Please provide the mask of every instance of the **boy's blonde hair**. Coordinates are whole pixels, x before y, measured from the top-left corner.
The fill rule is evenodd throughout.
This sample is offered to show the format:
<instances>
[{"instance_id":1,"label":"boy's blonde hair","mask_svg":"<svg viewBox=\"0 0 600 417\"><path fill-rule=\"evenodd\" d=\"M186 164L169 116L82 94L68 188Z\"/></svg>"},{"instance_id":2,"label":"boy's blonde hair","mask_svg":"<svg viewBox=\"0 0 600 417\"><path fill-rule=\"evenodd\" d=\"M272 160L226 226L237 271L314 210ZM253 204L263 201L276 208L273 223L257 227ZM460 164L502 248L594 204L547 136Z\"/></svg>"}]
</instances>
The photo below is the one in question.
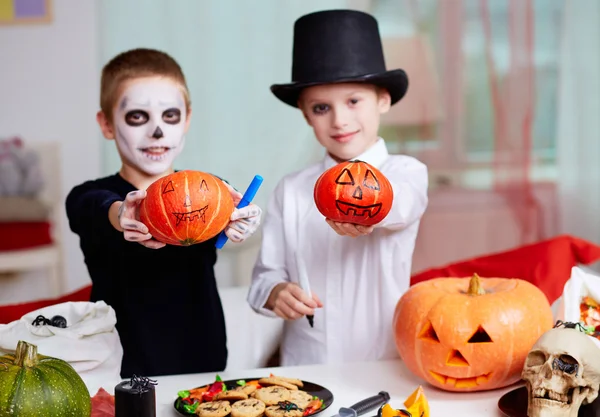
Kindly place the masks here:
<instances>
[{"instance_id":1,"label":"boy's blonde hair","mask_svg":"<svg viewBox=\"0 0 600 417\"><path fill-rule=\"evenodd\" d=\"M146 77L159 76L167 77L178 83L184 96L186 106L188 113L191 104L189 92L183 72L180 66L172 57L165 53L157 50L151 49L139 48L124 52L116 56L105 65L102 71L101 79L100 98L100 106L102 111L111 123L113 119L113 110L120 94L124 83L129 80Z\"/></svg>"}]
</instances>

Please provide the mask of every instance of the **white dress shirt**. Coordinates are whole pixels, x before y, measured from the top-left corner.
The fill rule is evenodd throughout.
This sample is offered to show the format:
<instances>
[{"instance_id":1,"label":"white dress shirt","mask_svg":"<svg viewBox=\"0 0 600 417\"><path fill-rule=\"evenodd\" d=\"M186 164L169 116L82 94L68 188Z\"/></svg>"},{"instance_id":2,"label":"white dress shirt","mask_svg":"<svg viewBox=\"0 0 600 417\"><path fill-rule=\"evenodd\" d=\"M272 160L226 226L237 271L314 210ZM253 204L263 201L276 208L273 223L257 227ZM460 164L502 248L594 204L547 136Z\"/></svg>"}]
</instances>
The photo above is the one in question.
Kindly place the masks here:
<instances>
[{"instance_id":1,"label":"white dress shirt","mask_svg":"<svg viewBox=\"0 0 600 417\"><path fill-rule=\"evenodd\" d=\"M285 176L277 185L269 201L264 221L262 244L253 272L248 301L256 312L273 317L278 317L264 306L270 293L276 284L288 281L298 283L298 270L295 258L297 250L304 259L312 291L323 301L323 308L315 310L313 329L305 317L285 323L281 352L282 366L386 359L399 357L395 347L392 321L396 303L410 285L411 262L420 219L427 205L428 176L426 166L415 158L402 155L389 155L384 139L380 138L373 146L356 158L375 166L387 177L393 187L394 197L392 208L388 215L371 234L354 238L339 235L326 223L323 215L317 210L313 196L315 182L323 172L338 163L327 154L324 160L305 169Z\"/></svg>"}]
</instances>

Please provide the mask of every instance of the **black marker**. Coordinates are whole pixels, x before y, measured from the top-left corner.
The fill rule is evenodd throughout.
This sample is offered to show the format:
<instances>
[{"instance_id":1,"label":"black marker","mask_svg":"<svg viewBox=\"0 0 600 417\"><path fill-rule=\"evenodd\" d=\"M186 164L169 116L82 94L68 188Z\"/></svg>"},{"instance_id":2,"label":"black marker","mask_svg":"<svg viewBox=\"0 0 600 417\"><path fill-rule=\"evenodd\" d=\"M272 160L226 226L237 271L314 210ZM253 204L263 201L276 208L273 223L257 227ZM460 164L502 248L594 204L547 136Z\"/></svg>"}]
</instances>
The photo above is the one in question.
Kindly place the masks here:
<instances>
[{"instance_id":1,"label":"black marker","mask_svg":"<svg viewBox=\"0 0 600 417\"><path fill-rule=\"evenodd\" d=\"M299 283L301 288L307 293L308 297L312 298L312 294L310 288L308 277L305 266L297 251L296 254L296 260L298 272ZM314 326L314 315L306 315L307 319L312 329Z\"/></svg>"}]
</instances>

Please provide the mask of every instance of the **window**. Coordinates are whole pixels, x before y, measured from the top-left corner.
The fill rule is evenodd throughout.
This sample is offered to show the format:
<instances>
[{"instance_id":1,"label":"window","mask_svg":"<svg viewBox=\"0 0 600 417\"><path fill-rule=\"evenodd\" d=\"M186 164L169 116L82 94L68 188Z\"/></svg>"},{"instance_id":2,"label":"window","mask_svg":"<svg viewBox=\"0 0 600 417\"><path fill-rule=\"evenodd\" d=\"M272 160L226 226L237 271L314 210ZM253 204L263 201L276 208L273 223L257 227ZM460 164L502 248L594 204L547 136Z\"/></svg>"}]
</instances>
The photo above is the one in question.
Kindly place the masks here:
<instances>
[{"instance_id":1,"label":"window","mask_svg":"<svg viewBox=\"0 0 600 417\"><path fill-rule=\"evenodd\" d=\"M440 130L445 127L409 126L400 128L382 126L381 134L391 145L391 149L417 156L428 154L435 163L443 161L440 165L466 168L488 166L492 161L494 150L494 115L486 54L486 41L481 15L481 0L463 0L464 33L462 39L462 49L464 61L464 109L463 132L459 143L443 144L440 140ZM563 6L563 0L533 0L534 14L534 47L535 83L534 92L535 98L532 153L535 165L554 165L556 153L556 131L560 41ZM409 0L402 2L391 0L372 1L371 10L380 22L382 37L411 32L406 28L411 27L413 35L417 26L432 38L437 67L441 67L440 29L439 14L440 0ZM520 76L508 73L510 48L508 16L510 0L488 0L492 36L491 49L501 91L510 76ZM415 8L411 14L411 3Z\"/></svg>"}]
</instances>

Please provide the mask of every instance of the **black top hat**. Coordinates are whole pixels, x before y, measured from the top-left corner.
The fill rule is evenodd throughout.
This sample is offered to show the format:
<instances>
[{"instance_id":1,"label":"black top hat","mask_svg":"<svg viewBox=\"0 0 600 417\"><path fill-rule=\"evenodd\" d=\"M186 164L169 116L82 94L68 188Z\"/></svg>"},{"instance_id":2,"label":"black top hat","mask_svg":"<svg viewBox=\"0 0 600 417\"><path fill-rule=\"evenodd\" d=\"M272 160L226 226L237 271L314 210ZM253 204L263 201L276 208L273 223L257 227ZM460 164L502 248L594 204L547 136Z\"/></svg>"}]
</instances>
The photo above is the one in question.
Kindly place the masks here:
<instances>
[{"instance_id":1,"label":"black top hat","mask_svg":"<svg viewBox=\"0 0 600 417\"><path fill-rule=\"evenodd\" d=\"M304 15L295 22L294 29L293 61L292 68L292 83L271 85L271 90L276 97L295 108L302 88L322 84L348 82L361 82L373 84L387 89L391 97L391 104L397 103L405 94L408 87L408 77L403 69L386 70L382 45L377 22L374 17L363 12L352 10L327 10Z\"/></svg>"}]
</instances>

